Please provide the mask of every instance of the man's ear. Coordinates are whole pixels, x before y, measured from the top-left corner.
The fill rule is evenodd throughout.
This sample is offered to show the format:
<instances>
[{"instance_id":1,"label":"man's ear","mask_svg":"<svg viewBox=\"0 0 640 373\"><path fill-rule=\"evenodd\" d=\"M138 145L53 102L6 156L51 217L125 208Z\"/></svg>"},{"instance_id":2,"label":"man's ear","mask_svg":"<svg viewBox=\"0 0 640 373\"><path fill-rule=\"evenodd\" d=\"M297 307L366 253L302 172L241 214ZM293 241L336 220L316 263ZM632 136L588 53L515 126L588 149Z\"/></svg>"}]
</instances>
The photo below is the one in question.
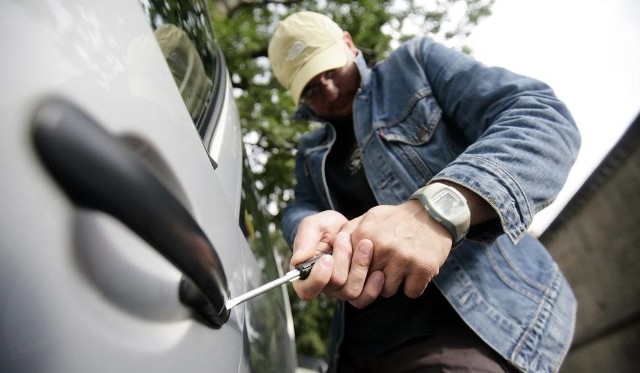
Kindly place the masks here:
<instances>
[{"instance_id":1,"label":"man's ear","mask_svg":"<svg viewBox=\"0 0 640 373\"><path fill-rule=\"evenodd\" d=\"M356 53L359 51L358 50L354 43L351 35L348 31L344 31L344 40L347 47L350 50L354 53Z\"/></svg>"}]
</instances>

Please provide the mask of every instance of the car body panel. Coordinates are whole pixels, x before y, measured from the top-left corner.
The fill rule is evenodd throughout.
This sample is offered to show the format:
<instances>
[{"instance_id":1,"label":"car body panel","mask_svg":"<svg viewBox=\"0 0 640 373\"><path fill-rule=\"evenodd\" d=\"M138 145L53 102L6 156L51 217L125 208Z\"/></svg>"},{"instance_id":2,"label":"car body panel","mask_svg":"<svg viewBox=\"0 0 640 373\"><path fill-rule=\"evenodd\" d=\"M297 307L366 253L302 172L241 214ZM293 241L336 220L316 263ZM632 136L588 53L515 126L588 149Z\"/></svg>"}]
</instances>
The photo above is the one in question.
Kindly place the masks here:
<instances>
[{"instance_id":1,"label":"car body panel","mask_svg":"<svg viewBox=\"0 0 640 373\"><path fill-rule=\"evenodd\" d=\"M110 215L75 206L59 188L39 160L32 143L32 122L36 106L49 97L64 97L95 119L106 131L129 146L155 170L187 208L212 243L224 267L229 294L237 295L264 279L254 255L238 225L240 206L242 147L236 108L227 82L224 106L212 142L204 146L169 71L159 46L138 1L116 0L107 2L57 1L3 1L0 13L0 46L4 60L0 73L1 167L3 172L0 203L4 212L0 218L0 367L3 372L34 371L50 372L179 371L202 372L219 371L250 371L252 367L247 349L247 308L244 304L233 309L229 321L217 330L205 324L178 300L178 284L183 274L153 248ZM206 151L217 164L215 169Z\"/></svg>"}]
</instances>

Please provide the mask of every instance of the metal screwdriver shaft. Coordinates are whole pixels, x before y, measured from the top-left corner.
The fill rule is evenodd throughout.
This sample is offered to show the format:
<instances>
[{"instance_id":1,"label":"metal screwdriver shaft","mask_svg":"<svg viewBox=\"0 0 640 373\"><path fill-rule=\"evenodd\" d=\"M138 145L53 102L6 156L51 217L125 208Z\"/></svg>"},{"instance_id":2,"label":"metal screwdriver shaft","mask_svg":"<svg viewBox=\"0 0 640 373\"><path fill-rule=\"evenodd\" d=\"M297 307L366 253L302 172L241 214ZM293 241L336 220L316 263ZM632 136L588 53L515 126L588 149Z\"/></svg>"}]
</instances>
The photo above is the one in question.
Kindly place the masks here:
<instances>
[{"instance_id":1,"label":"metal screwdriver shaft","mask_svg":"<svg viewBox=\"0 0 640 373\"><path fill-rule=\"evenodd\" d=\"M230 309L237 305L255 297L263 293L279 286L283 284L294 280L300 278L300 272L296 269L295 269L288 272L283 276L258 287L236 297L229 299L225 304L227 309Z\"/></svg>"},{"instance_id":2,"label":"metal screwdriver shaft","mask_svg":"<svg viewBox=\"0 0 640 373\"><path fill-rule=\"evenodd\" d=\"M267 283L245 293L236 297L228 299L225 304L226 308L229 310L235 306L246 301L277 287L283 284L299 279L303 280L307 278L315 262L322 256L327 254L320 254L305 262L301 263L281 277Z\"/></svg>"}]
</instances>

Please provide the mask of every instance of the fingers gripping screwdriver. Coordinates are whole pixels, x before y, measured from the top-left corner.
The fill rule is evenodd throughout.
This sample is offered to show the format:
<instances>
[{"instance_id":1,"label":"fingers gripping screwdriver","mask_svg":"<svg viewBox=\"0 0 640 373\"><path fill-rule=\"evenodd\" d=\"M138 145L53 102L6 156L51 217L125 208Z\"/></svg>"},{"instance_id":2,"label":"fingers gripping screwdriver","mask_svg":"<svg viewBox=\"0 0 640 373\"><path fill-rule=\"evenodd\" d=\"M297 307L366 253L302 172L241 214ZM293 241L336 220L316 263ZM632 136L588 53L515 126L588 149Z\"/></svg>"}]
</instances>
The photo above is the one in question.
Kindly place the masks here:
<instances>
[{"instance_id":1,"label":"fingers gripping screwdriver","mask_svg":"<svg viewBox=\"0 0 640 373\"><path fill-rule=\"evenodd\" d=\"M298 265L292 270L288 272L283 276L258 287L243 294L227 300L225 304L226 308L229 310L235 306L246 301L277 287L281 285L298 279L303 280L308 277L315 262L325 254L320 254Z\"/></svg>"}]
</instances>

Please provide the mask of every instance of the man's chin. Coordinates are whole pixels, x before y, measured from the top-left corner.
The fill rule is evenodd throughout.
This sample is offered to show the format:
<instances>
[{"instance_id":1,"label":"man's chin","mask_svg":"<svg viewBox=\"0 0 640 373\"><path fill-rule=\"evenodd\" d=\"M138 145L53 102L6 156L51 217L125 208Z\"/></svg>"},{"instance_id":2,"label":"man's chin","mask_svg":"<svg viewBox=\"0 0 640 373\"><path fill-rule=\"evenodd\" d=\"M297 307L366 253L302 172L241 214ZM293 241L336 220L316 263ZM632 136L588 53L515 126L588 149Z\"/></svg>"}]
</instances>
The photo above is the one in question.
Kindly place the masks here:
<instances>
[{"instance_id":1,"label":"man's chin","mask_svg":"<svg viewBox=\"0 0 640 373\"><path fill-rule=\"evenodd\" d=\"M352 113L353 112L349 111L343 114L341 113L337 115L333 115L329 118L326 119L328 119L332 122L336 123L340 123L351 122L352 120Z\"/></svg>"}]
</instances>

